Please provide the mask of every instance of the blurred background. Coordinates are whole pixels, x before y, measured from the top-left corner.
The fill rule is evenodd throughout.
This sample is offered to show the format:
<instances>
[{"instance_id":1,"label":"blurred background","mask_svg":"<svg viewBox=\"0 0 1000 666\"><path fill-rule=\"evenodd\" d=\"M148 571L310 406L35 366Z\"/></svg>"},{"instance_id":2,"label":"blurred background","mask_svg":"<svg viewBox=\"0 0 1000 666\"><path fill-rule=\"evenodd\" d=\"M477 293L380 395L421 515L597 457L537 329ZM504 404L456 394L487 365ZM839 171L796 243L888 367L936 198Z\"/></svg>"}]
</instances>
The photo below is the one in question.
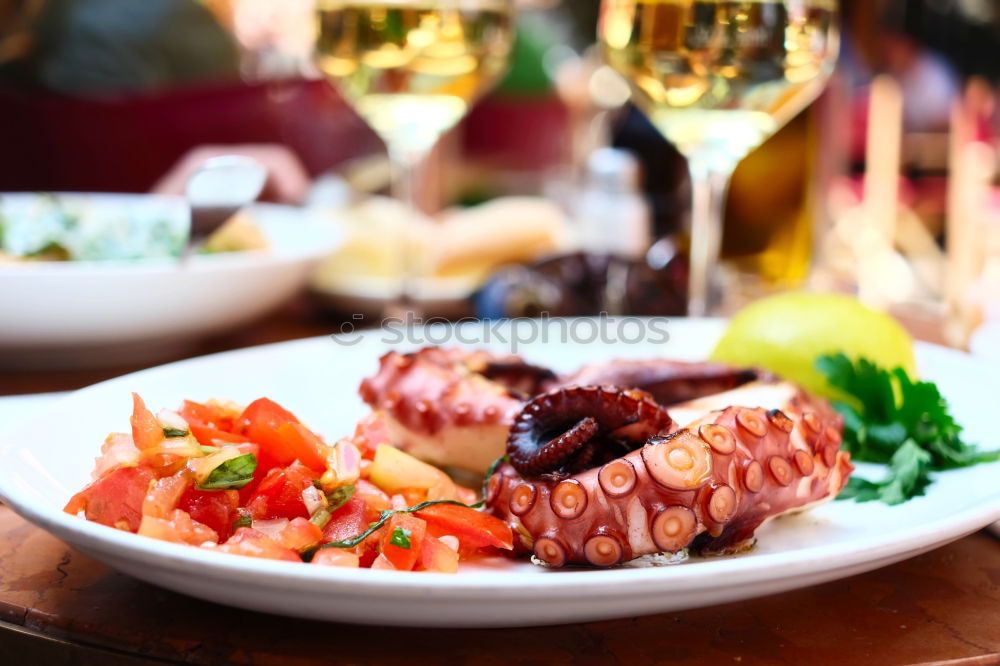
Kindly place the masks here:
<instances>
[{"instance_id":1,"label":"blurred background","mask_svg":"<svg viewBox=\"0 0 1000 666\"><path fill-rule=\"evenodd\" d=\"M551 314L684 314L691 188L684 159L629 102L629 85L604 63L595 45L599 0L527 0L518 3L517 30L507 74L434 149L418 171L414 210L389 198L393 168L378 137L320 74L313 60L313 0L0 0L0 192L184 193L192 174L212 156L245 155L265 166L268 178L258 199L336 220L342 240L309 271L306 295L284 296L267 322L287 338L318 324L335 331L341 321L376 324L400 260L383 240L409 226L408 267L417 277L413 295L424 314L496 316ZM841 55L823 95L740 163L730 187L722 240L724 312L770 292L806 287L856 293L869 304L894 311L957 345L1000 350L1000 192L997 188L999 112L994 100L1000 71L1000 5L993 0L841 0ZM10 365L29 345L0 338L0 353ZM229 335L223 346L262 337L215 328L211 335ZM7 242L7 263L20 261Z\"/></svg>"}]
</instances>

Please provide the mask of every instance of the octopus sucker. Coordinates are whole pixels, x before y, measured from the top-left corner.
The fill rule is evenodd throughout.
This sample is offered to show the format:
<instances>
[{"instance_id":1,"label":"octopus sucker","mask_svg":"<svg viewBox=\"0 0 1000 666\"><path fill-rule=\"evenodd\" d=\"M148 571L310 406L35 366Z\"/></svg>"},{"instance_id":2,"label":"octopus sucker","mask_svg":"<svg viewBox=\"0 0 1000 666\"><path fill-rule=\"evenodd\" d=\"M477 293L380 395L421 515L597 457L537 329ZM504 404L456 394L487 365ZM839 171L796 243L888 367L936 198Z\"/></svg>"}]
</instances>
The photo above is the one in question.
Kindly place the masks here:
<instances>
[{"instance_id":1,"label":"octopus sucker","mask_svg":"<svg viewBox=\"0 0 1000 666\"><path fill-rule=\"evenodd\" d=\"M541 537L535 540L534 549L535 557L549 566L557 568L562 566L566 563L567 557L567 548L555 534Z\"/></svg>"},{"instance_id":2,"label":"octopus sucker","mask_svg":"<svg viewBox=\"0 0 1000 666\"><path fill-rule=\"evenodd\" d=\"M606 531L602 533L597 533L589 537L584 544L584 555L590 565L601 567L612 566L621 562L624 558L625 548L622 538L618 535Z\"/></svg>"},{"instance_id":3,"label":"octopus sucker","mask_svg":"<svg viewBox=\"0 0 1000 666\"><path fill-rule=\"evenodd\" d=\"M590 498L578 480L568 479L560 482L553 487L549 500L553 513L564 520L570 520L577 517L583 513L587 507Z\"/></svg>"},{"instance_id":4,"label":"octopus sucker","mask_svg":"<svg viewBox=\"0 0 1000 666\"><path fill-rule=\"evenodd\" d=\"M509 503L509 509L511 513L517 516L521 516L525 514L533 508L537 500L538 491L535 485L526 483L522 483L515 488L511 496Z\"/></svg>"},{"instance_id":5,"label":"octopus sucker","mask_svg":"<svg viewBox=\"0 0 1000 666\"><path fill-rule=\"evenodd\" d=\"M633 491L636 485L636 473L631 463L624 459L617 459L604 465L598 473L598 480L602 490L607 497L614 498L625 497Z\"/></svg>"},{"instance_id":6,"label":"octopus sucker","mask_svg":"<svg viewBox=\"0 0 1000 666\"><path fill-rule=\"evenodd\" d=\"M550 479L539 460L526 471L513 464L514 455L526 445L519 439L532 429L512 429L507 447L512 460L499 466L500 488L486 509L535 536L534 557L552 567L575 565L604 567L660 552L677 553L686 549L699 554L741 553L752 545L756 529L768 519L832 499L842 488L852 468L847 453L838 451L841 418L829 405L791 385L769 382L727 392L721 399L701 398L699 405L684 404L679 410L696 417L683 428L675 423L619 457L601 461L586 469L571 469L557 480ZM530 423L560 422L572 424L586 412L600 422L595 410L564 413L566 404L582 405L581 400L557 399L549 393L530 410ZM608 395L612 388L568 388L560 391L582 391L602 404L620 404ZM529 497L538 498L529 504L519 499ZM767 395L772 401L756 400Z\"/></svg>"},{"instance_id":7,"label":"octopus sucker","mask_svg":"<svg viewBox=\"0 0 1000 666\"><path fill-rule=\"evenodd\" d=\"M685 429L673 433L664 437L652 437L641 451L641 458L650 476L663 487L676 490L689 490L699 488L711 478L713 457L709 446L697 435Z\"/></svg>"}]
</instances>

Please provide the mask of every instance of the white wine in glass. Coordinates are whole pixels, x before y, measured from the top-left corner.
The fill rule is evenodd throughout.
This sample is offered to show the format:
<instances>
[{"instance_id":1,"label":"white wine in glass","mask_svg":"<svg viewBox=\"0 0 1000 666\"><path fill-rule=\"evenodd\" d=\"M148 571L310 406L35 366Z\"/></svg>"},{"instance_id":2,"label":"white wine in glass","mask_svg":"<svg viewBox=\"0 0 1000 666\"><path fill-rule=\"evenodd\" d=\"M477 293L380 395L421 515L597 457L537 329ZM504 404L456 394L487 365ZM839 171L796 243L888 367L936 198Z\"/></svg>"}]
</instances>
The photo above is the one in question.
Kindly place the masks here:
<instances>
[{"instance_id":1,"label":"white wine in glass","mask_svg":"<svg viewBox=\"0 0 1000 666\"><path fill-rule=\"evenodd\" d=\"M460 121L474 101L489 89L506 70L513 39L512 0L369 0L361 2L338 0L316 0L317 62L321 70L372 129L383 139L395 168L394 191L397 197L412 208L415 204L414 170L442 135ZM412 296L412 275L406 255L405 239L400 239L402 277L399 299L405 302Z\"/></svg>"},{"instance_id":2,"label":"white wine in glass","mask_svg":"<svg viewBox=\"0 0 1000 666\"><path fill-rule=\"evenodd\" d=\"M688 315L701 316L712 312L718 300L711 283L718 262L724 200L731 175L739 161L817 97L833 69L839 46L836 0L603 0L599 31L606 62L629 81L635 103L667 139L687 158L692 179L691 260Z\"/></svg>"}]
</instances>

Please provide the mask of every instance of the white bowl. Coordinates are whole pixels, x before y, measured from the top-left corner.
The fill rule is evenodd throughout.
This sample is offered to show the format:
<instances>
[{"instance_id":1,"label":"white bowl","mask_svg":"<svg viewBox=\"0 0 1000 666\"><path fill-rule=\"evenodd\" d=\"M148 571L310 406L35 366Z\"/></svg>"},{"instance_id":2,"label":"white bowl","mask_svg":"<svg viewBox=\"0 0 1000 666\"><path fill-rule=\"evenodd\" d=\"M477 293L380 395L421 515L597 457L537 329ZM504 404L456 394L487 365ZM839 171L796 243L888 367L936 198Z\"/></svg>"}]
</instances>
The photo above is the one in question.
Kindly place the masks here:
<instances>
[{"instance_id":1,"label":"white bowl","mask_svg":"<svg viewBox=\"0 0 1000 666\"><path fill-rule=\"evenodd\" d=\"M261 204L249 208L249 216L262 230L270 243L267 250L193 256L183 262L176 259L121 261L12 262L0 264L0 366L93 365L121 363L164 355L205 336L231 330L260 317L281 304L304 286L315 263L337 247L343 235L337 220L289 207ZM140 195L91 195L96 198L126 201Z\"/></svg>"}]
</instances>

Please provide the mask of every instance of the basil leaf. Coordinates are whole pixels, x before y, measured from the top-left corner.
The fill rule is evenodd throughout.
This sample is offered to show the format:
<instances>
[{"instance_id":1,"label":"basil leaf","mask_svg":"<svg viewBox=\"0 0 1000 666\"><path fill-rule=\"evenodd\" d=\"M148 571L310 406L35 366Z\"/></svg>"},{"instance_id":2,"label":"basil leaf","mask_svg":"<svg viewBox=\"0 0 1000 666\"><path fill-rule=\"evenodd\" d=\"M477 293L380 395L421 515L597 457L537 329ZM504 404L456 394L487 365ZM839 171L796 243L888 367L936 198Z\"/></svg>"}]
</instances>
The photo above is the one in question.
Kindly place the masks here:
<instances>
[{"instance_id":1,"label":"basil leaf","mask_svg":"<svg viewBox=\"0 0 1000 666\"><path fill-rule=\"evenodd\" d=\"M390 544L404 549L411 549L411 544L410 538L411 536L411 531L404 528L395 527L389 541Z\"/></svg>"},{"instance_id":2,"label":"basil leaf","mask_svg":"<svg viewBox=\"0 0 1000 666\"><path fill-rule=\"evenodd\" d=\"M317 489L322 491L323 489L321 482L317 479L313 479L312 482L313 487Z\"/></svg>"},{"instance_id":3,"label":"basil leaf","mask_svg":"<svg viewBox=\"0 0 1000 666\"><path fill-rule=\"evenodd\" d=\"M252 527L252 516L247 510L240 510L239 518L233 523L232 528L234 532L241 527L245 527L249 528Z\"/></svg>"},{"instance_id":4,"label":"basil leaf","mask_svg":"<svg viewBox=\"0 0 1000 666\"><path fill-rule=\"evenodd\" d=\"M357 488L353 485L345 485L337 488L327 495L327 499L329 504L328 509L331 513L340 508L353 497Z\"/></svg>"},{"instance_id":5,"label":"basil leaf","mask_svg":"<svg viewBox=\"0 0 1000 666\"><path fill-rule=\"evenodd\" d=\"M235 489L243 488L251 481L257 466L256 457L251 452L225 461L215 468L204 481L196 486L199 490L212 490Z\"/></svg>"},{"instance_id":6,"label":"basil leaf","mask_svg":"<svg viewBox=\"0 0 1000 666\"><path fill-rule=\"evenodd\" d=\"M190 431L176 428L168 427L164 427L163 432L164 436L168 438L177 437L184 437L188 435Z\"/></svg>"}]
</instances>

